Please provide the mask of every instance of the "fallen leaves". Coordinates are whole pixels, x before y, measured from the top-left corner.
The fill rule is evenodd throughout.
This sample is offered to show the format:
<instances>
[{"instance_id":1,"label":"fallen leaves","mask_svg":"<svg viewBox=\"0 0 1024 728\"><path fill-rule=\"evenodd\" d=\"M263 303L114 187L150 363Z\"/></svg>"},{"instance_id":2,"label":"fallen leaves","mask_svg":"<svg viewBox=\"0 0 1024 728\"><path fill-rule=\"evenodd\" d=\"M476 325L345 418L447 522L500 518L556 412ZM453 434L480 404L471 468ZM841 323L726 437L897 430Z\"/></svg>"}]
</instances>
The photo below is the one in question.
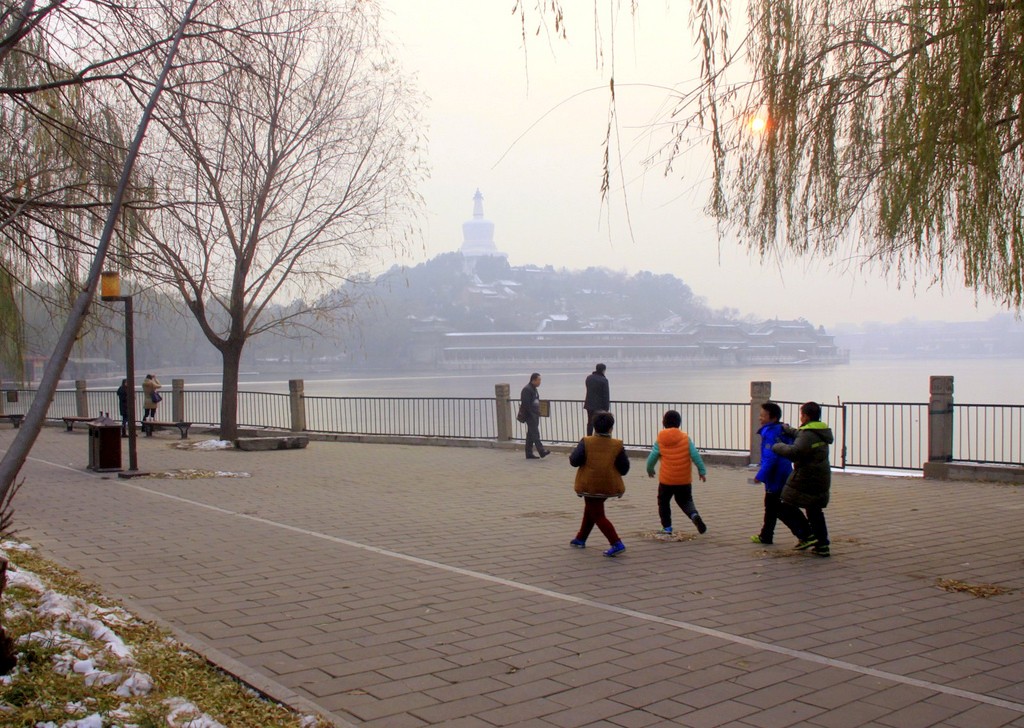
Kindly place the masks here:
<instances>
[{"instance_id":1,"label":"fallen leaves","mask_svg":"<svg viewBox=\"0 0 1024 728\"><path fill-rule=\"evenodd\" d=\"M938 587L948 592L963 592L979 598L986 598L1013 593L1012 589L998 585L988 584L971 584L955 579L940 579L936 582Z\"/></svg>"}]
</instances>

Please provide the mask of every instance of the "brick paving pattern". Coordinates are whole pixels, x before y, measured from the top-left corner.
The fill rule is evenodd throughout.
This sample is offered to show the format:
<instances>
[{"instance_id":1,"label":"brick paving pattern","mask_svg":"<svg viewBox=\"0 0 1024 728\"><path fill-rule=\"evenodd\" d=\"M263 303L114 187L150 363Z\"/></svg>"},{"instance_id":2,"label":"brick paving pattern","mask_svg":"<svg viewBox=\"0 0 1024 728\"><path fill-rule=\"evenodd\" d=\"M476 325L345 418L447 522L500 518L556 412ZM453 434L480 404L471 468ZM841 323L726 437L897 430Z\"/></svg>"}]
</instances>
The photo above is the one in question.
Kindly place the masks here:
<instances>
[{"instance_id":1,"label":"brick paving pattern","mask_svg":"<svg viewBox=\"0 0 1024 728\"><path fill-rule=\"evenodd\" d=\"M794 541L780 523L774 547L749 543L760 526L762 493L746 469L711 466L707 483L695 485L695 500L710 530L689 540L657 540L656 484L635 460L624 497L606 508L628 548L618 559L602 558L603 540L596 528L585 550L569 548L582 512L565 453L527 462L519 450L312 442L307 450L267 452L181 450L173 433L140 440L139 463L154 474L189 467L252 476L122 480L86 471L87 434L46 427L22 474L26 481L14 504L20 536L188 638L189 642L269 692L306 699L343 726L619 726L886 728L1024 726L1024 489L1012 486L837 473L827 514L833 542L831 560L790 550ZM967 587L996 584L1010 592L988 598L938 588L941 579ZM689 537L691 525L675 510L676 531ZM13 438L13 430L1 428L0 450Z\"/></svg>"}]
</instances>

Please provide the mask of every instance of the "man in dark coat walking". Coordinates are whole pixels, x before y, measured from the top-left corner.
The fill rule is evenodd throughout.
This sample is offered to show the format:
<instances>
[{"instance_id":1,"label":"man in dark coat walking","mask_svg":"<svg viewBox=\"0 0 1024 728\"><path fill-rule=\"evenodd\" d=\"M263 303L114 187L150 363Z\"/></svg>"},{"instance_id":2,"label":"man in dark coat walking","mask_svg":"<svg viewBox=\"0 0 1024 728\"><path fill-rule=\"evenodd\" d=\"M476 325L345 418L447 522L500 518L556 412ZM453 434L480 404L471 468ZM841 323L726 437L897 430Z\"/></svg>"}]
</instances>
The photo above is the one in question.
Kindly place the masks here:
<instances>
[{"instance_id":1,"label":"man in dark coat walking","mask_svg":"<svg viewBox=\"0 0 1024 728\"><path fill-rule=\"evenodd\" d=\"M551 452L544 448L539 436L539 422L541 411L538 388L541 382L541 374L532 372L529 383L521 390L521 411L526 417L525 422L527 429L525 447L526 459L544 458ZM532 454L535 446L538 455Z\"/></svg>"},{"instance_id":2,"label":"man in dark coat walking","mask_svg":"<svg viewBox=\"0 0 1024 728\"><path fill-rule=\"evenodd\" d=\"M606 365L598 362L594 372L587 376L585 381L586 393L583 409L588 413L586 431L587 436L593 435L594 429L594 418L597 412L610 410L610 400L609 383L605 375Z\"/></svg>"}]
</instances>

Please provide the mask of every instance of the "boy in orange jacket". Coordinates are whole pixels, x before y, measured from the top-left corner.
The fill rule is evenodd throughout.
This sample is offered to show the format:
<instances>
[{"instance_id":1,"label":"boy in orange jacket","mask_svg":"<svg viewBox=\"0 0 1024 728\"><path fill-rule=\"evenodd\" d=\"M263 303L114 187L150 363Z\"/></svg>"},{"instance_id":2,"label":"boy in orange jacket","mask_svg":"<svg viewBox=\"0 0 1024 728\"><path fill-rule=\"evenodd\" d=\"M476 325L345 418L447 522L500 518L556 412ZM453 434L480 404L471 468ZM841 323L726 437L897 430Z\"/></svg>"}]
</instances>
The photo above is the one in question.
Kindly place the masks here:
<instances>
[{"instance_id":1,"label":"boy in orange jacket","mask_svg":"<svg viewBox=\"0 0 1024 728\"><path fill-rule=\"evenodd\" d=\"M669 534L673 532L670 501L674 500L695 525L700 534L708 531L694 504L692 493L692 467L696 464L701 482L706 482L706 467L696 447L686 432L680 429L682 419L680 413L670 409L663 415L663 426L647 460L647 473L652 479L655 475L655 465L661 460L658 493L658 508L663 533Z\"/></svg>"}]
</instances>

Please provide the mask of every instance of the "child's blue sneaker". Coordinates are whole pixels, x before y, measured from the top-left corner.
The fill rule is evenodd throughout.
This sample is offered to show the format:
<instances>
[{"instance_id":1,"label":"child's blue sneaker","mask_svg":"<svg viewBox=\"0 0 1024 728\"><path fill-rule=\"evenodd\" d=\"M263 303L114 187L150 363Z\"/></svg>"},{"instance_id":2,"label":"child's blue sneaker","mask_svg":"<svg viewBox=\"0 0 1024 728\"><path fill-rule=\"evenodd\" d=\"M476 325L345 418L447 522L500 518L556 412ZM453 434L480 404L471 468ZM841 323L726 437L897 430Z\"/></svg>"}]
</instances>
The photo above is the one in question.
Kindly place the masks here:
<instances>
[{"instance_id":1,"label":"child's blue sneaker","mask_svg":"<svg viewBox=\"0 0 1024 728\"><path fill-rule=\"evenodd\" d=\"M581 549L586 547L585 541L578 538L575 538L570 541L570 546Z\"/></svg>"},{"instance_id":2,"label":"child's blue sneaker","mask_svg":"<svg viewBox=\"0 0 1024 728\"><path fill-rule=\"evenodd\" d=\"M609 557L614 557L623 552L626 548L620 540L611 545L611 546L608 550L604 551L604 556Z\"/></svg>"},{"instance_id":3,"label":"child's blue sneaker","mask_svg":"<svg viewBox=\"0 0 1024 728\"><path fill-rule=\"evenodd\" d=\"M661 533L670 535L673 534L673 527L671 526L665 526L661 531Z\"/></svg>"}]
</instances>

